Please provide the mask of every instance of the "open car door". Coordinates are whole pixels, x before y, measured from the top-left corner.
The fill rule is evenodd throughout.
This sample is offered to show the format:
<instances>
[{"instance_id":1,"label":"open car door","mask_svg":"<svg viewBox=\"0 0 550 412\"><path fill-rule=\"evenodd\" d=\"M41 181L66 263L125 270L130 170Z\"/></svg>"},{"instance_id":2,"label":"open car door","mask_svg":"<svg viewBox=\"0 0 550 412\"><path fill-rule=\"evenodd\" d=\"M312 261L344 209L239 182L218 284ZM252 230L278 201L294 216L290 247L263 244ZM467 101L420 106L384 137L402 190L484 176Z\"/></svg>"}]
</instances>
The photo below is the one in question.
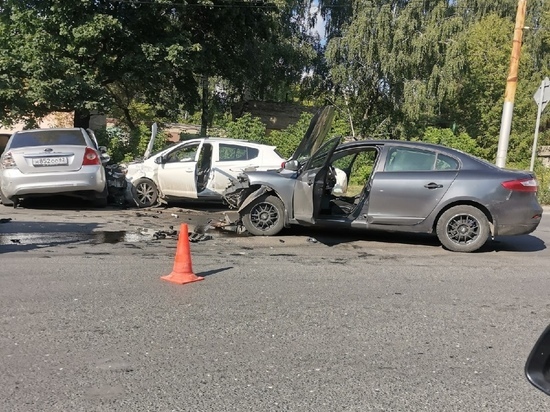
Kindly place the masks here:
<instances>
[{"instance_id":1,"label":"open car door","mask_svg":"<svg viewBox=\"0 0 550 412\"><path fill-rule=\"evenodd\" d=\"M198 198L197 181L196 177L199 158L204 145L204 141L200 141L182 145L162 156L162 158L157 177L160 189L164 195L194 199Z\"/></svg>"},{"instance_id":2,"label":"open car door","mask_svg":"<svg viewBox=\"0 0 550 412\"><path fill-rule=\"evenodd\" d=\"M342 137L337 137L328 141L311 157L301 173L297 178L294 190L293 202L294 218L301 223L315 223L315 219L319 213L322 198L326 185L326 180L332 156Z\"/></svg>"}]
</instances>

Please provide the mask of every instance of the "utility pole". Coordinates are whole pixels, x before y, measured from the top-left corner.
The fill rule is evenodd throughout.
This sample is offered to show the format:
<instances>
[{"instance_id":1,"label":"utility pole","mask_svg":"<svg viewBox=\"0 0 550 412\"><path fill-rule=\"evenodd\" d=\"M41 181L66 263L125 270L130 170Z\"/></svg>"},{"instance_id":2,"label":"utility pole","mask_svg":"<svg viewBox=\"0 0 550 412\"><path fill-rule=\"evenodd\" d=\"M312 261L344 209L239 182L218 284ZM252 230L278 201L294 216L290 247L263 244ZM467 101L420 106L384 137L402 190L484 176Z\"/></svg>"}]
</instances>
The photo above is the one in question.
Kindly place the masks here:
<instances>
[{"instance_id":1,"label":"utility pole","mask_svg":"<svg viewBox=\"0 0 550 412\"><path fill-rule=\"evenodd\" d=\"M506 162L513 112L515 95L517 86L518 76L518 69L526 10L527 0L518 0L516 19L514 33L509 72L507 80L501 123L496 161L496 165L500 167L504 167Z\"/></svg>"}]
</instances>

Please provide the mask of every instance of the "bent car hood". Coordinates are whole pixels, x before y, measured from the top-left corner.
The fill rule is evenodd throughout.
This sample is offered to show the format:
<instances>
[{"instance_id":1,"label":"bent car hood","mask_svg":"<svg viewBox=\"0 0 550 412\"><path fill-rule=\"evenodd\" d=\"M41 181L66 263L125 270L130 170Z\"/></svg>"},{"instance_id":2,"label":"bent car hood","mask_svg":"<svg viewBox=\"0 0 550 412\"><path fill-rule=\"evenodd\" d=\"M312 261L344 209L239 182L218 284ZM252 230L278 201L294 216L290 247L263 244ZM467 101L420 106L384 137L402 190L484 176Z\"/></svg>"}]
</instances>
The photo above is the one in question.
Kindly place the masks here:
<instances>
[{"instance_id":1,"label":"bent car hood","mask_svg":"<svg viewBox=\"0 0 550 412\"><path fill-rule=\"evenodd\" d=\"M335 110L333 106L326 106L315 114L310 123L308 129L298 147L289 160L297 160L301 163L303 163L312 156L322 144L326 138L331 128L335 113Z\"/></svg>"}]
</instances>

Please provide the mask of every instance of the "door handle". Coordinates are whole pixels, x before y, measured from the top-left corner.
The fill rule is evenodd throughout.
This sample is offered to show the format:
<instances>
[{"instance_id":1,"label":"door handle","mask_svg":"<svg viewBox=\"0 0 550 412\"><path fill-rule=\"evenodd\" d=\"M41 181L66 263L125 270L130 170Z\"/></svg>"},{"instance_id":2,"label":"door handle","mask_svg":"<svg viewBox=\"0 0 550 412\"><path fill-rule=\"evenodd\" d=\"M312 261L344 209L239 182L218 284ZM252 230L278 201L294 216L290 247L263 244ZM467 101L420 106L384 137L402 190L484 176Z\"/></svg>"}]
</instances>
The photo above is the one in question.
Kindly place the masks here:
<instances>
[{"instance_id":1,"label":"door handle","mask_svg":"<svg viewBox=\"0 0 550 412\"><path fill-rule=\"evenodd\" d=\"M423 186L428 189L432 189L443 188L443 185L432 182Z\"/></svg>"}]
</instances>

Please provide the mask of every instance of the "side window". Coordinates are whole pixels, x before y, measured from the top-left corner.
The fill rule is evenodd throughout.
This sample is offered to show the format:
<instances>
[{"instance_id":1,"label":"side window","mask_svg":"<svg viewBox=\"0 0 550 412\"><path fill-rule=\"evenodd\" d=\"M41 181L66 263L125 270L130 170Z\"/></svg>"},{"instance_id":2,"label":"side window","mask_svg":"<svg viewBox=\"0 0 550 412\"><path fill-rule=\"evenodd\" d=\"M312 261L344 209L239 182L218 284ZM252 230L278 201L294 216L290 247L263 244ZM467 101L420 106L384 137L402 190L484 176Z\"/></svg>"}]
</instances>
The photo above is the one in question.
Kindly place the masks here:
<instances>
[{"instance_id":1,"label":"side window","mask_svg":"<svg viewBox=\"0 0 550 412\"><path fill-rule=\"evenodd\" d=\"M436 163L435 168L437 170L457 170L459 169L459 165L457 160L451 157L444 155L440 153L441 154L438 154Z\"/></svg>"},{"instance_id":2,"label":"side window","mask_svg":"<svg viewBox=\"0 0 550 412\"><path fill-rule=\"evenodd\" d=\"M363 190L365 186L370 180L374 166L376 162L378 151L374 148L368 149L349 153L344 156L334 160L332 164L336 172L337 184L333 190L333 194L338 195L344 195L350 197L358 196Z\"/></svg>"},{"instance_id":3,"label":"side window","mask_svg":"<svg viewBox=\"0 0 550 412\"><path fill-rule=\"evenodd\" d=\"M437 156L435 152L421 150L417 149L400 147L396 148L391 148L386 160L385 171L428 171L433 170Z\"/></svg>"},{"instance_id":4,"label":"side window","mask_svg":"<svg viewBox=\"0 0 550 412\"><path fill-rule=\"evenodd\" d=\"M226 144L219 144L219 161L242 161L251 160L257 158L259 153L258 149L246 146Z\"/></svg>"},{"instance_id":5,"label":"side window","mask_svg":"<svg viewBox=\"0 0 550 412\"><path fill-rule=\"evenodd\" d=\"M185 162L193 161L195 160L199 144L194 144L190 145L186 145L179 148L173 151L166 155L166 163Z\"/></svg>"}]
</instances>

